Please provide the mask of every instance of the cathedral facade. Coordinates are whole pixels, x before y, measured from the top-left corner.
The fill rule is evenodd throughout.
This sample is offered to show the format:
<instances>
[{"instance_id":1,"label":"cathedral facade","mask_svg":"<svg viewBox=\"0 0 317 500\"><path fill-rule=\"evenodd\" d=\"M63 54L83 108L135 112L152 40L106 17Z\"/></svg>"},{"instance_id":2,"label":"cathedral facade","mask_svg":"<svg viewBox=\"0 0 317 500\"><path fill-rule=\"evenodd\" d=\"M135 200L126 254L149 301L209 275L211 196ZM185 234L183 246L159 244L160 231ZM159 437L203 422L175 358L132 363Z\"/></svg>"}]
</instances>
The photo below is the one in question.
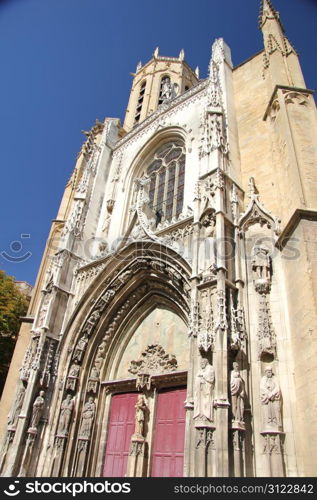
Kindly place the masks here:
<instances>
[{"instance_id":1,"label":"cathedral facade","mask_svg":"<svg viewBox=\"0 0 317 500\"><path fill-rule=\"evenodd\" d=\"M317 466L317 356L317 272L315 268L317 231L317 181L316 110L311 90L306 88L296 52L286 36L279 15L269 0L261 1L260 24L264 40L263 50L238 67L232 67L230 50L221 38L213 42L208 79L200 79L198 69L192 70L185 61L183 50L178 57L163 57L157 48L149 62L136 68L124 124L111 117L90 129L64 193L57 218L53 221L27 317L23 322L1 403L0 428L2 439L0 469L3 476L210 477L316 476Z\"/></svg>"}]
</instances>

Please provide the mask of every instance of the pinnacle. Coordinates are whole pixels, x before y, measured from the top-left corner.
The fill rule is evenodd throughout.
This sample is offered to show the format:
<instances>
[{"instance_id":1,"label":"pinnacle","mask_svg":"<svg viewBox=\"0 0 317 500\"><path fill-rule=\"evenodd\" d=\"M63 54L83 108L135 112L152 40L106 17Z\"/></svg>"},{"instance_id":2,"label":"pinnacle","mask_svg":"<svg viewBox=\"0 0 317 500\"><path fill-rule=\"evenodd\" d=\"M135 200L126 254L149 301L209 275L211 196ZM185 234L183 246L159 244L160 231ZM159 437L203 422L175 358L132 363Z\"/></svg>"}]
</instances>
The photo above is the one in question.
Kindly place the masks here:
<instances>
[{"instance_id":1,"label":"pinnacle","mask_svg":"<svg viewBox=\"0 0 317 500\"><path fill-rule=\"evenodd\" d=\"M274 18L279 24L283 33L285 32L284 28L281 22L279 13L274 7L271 1L272 0L261 0L260 8L259 21L259 28L261 29L265 23L266 19L272 19Z\"/></svg>"}]
</instances>

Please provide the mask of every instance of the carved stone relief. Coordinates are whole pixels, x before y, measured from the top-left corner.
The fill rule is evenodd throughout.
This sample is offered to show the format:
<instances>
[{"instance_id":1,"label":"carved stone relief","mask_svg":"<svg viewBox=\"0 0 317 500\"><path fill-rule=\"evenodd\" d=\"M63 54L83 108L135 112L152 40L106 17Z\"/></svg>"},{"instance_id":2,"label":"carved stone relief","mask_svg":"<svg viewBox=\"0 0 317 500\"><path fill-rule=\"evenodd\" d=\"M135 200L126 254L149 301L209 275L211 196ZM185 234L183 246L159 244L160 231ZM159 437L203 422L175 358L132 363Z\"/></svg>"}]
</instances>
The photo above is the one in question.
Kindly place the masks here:
<instances>
[{"instance_id":1,"label":"carved stone relief","mask_svg":"<svg viewBox=\"0 0 317 500\"><path fill-rule=\"evenodd\" d=\"M145 387L150 390L151 384L151 377L154 375L177 371L177 361L174 355L170 355L166 353L162 346L158 344L148 345L146 350L141 355L140 359L136 361L132 361L129 370L128 370L131 374L136 375L136 385L137 389L142 389Z\"/></svg>"}]
</instances>

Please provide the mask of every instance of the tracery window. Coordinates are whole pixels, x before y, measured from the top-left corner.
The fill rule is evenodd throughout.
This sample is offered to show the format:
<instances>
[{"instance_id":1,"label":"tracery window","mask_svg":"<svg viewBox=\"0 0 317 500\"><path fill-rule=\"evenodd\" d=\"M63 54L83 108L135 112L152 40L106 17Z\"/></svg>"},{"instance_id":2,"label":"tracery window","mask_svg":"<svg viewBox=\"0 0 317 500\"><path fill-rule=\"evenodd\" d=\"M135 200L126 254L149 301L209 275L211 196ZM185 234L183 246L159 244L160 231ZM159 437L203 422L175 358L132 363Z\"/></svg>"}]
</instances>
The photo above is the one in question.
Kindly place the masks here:
<instances>
[{"instance_id":1,"label":"tracery window","mask_svg":"<svg viewBox=\"0 0 317 500\"><path fill-rule=\"evenodd\" d=\"M183 142L179 140L166 143L159 148L154 155L146 171L147 176L150 178L150 185L149 192L150 206L155 213L158 222L166 220L179 216L182 211L183 205L185 167L185 150Z\"/></svg>"}]
</instances>

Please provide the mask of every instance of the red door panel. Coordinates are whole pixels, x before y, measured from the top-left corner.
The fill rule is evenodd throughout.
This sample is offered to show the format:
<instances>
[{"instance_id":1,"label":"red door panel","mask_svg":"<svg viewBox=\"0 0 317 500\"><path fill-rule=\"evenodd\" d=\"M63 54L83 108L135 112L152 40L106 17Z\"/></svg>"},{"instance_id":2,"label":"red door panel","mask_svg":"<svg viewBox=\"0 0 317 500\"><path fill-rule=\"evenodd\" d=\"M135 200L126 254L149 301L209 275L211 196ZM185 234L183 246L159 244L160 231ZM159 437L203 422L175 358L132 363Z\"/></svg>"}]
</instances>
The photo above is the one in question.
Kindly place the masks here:
<instances>
[{"instance_id":1,"label":"red door panel","mask_svg":"<svg viewBox=\"0 0 317 500\"><path fill-rule=\"evenodd\" d=\"M183 471L184 438L185 432L185 413L184 402L186 398L186 388L174 389L159 393L158 397L157 406L152 457L152 464L151 477L183 477Z\"/></svg>"},{"instance_id":2,"label":"red door panel","mask_svg":"<svg viewBox=\"0 0 317 500\"><path fill-rule=\"evenodd\" d=\"M110 418L105 457L103 472L103 477L124 477L127 470L127 463L131 437L134 431L135 425L135 406L137 398L137 393L128 393L126 394L118 394L113 396L111 402Z\"/></svg>"}]
</instances>

